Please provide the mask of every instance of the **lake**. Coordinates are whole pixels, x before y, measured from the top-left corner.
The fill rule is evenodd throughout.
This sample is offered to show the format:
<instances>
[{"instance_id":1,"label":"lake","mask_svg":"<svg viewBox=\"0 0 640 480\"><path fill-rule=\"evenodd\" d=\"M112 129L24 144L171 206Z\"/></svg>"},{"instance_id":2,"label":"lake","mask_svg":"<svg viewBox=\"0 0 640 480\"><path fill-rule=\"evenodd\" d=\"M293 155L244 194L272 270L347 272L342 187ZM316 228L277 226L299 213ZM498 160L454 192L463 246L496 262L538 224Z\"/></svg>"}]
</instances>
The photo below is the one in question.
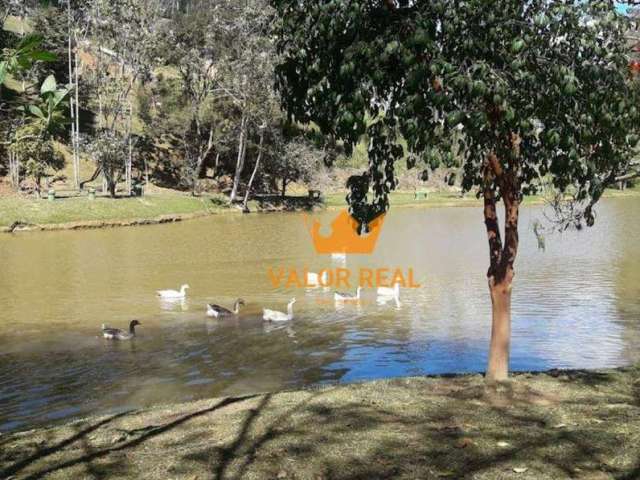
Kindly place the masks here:
<instances>
[{"instance_id":1,"label":"lake","mask_svg":"<svg viewBox=\"0 0 640 480\"><path fill-rule=\"evenodd\" d=\"M376 378L485 370L490 330L490 302L485 275L488 265L488 249L481 208L393 208L387 216L374 254L347 256L346 263L315 253L303 214L220 215L181 223L116 229L27 233L0 236L0 431L16 430L75 417L193 399L288 389L333 382L350 382ZM539 250L531 225L543 215L541 207L523 208L521 220L521 247L517 261L513 303L512 370L616 367L640 360L640 200L608 198L600 204L594 228L546 236L546 251ZM308 268L313 271L336 266L356 270L360 268L411 268L420 288L401 290L400 303L377 304L373 289L364 289L361 304L334 305L332 290L273 287L267 272L269 268ZM248 303L237 319L215 320L204 315L207 301L229 306L240 296ZM133 342L110 342L100 337L101 323L125 329L134 317L142 323ZM263 307L284 311L291 297L296 297L293 322L266 325L260 316ZM183 282L191 285L185 302L163 303L154 296L157 289L178 288ZM312 214L328 226L337 211Z\"/></svg>"}]
</instances>

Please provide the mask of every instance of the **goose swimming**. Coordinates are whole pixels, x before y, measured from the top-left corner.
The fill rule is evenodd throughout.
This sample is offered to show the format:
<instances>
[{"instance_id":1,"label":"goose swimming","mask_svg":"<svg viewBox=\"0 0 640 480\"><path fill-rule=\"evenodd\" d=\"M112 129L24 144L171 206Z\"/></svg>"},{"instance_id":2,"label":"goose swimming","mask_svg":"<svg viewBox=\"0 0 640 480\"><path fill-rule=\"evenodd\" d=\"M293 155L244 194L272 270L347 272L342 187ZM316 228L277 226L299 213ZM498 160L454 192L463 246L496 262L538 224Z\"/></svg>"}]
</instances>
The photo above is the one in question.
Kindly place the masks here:
<instances>
[{"instance_id":1,"label":"goose swimming","mask_svg":"<svg viewBox=\"0 0 640 480\"><path fill-rule=\"evenodd\" d=\"M190 288L188 284L183 284L179 291L175 290L161 290L157 291L157 296L163 299L182 299L186 297L186 289Z\"/></svg>"},{"instance_id":2,"label":"goose swimming","mask_svg":"<svg viewBox=\"0 0 640 480\"><path fill-rule=\"evenodd\" d=\"M118 340L127 340L132 339L135 335L135 326L142 324L137 320L131 320L129 327L129 331L128 333L123 330L115 328L111 328L104 324L102 324L102 334L105 339Z\"/></svg>"},{"instance_id":3,"label":"goose swimming","mask_svg":"<svg viewBox=\"0 0 640 480\"><path fill-rule=\"evenodd\" d=\"M293 319L293 304L297 301L294 297L287 305L287 312L286 314L282 312L268 309L263 309L263 320L267 321L280 322L289 321Z\"/></svg>"},{"instance_id":4,"label":"goose swimming","mask_svg":"<svg viewBox=\"0 0 640 480\"><path fill-rule=\"evenodd\" d=\"M361 286L358 286L357 290L355 295L353 294L342 292L334 292L334 300L337 301L356 301L360 299L360 296L362 288Z\"/></svg>"},{"instance_id":5,"label":"goose swimming","mask_svg":"<svg viewBox=\"0 0 640 480\"><path fill-rule=\"evenodd\" d=\"M207 316L219 318L220 317L238 315L239 311L240 305L244 306L245 304L243 299L240 298L235 301L233 311L219 305L213 304L207 304Z\"/></svg>"}]
</instances>

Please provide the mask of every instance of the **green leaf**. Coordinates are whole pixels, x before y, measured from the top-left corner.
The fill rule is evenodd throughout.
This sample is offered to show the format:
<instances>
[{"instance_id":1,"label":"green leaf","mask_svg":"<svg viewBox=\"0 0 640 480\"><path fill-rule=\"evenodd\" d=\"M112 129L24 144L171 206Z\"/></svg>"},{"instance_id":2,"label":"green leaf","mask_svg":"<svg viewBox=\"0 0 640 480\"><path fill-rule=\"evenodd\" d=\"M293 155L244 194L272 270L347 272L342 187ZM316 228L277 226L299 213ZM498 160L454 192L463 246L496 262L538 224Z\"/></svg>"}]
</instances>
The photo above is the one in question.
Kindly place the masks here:
<instances>
[{"instance_id":1,"label":"green leaf","mask_svg":"<svg viewBox=\"0 0 640 480\"><path fill-rule=\"evenodd\" d=\"M70 91L69 89L59 89L54 92L52 98L53 102L52 105L53 109L57 108L62 101L66 98Z\"/></svg>"},{"instance_id":2,"label":"green leaf","mask_svg":"<svg viewBox=\"0 0 640 480\"><path fill-rule=\"evenodd\" d=\"M8 68L7 63L6 61L2 61L1 63L0 61L0 85L4 83L7 73Z\"/></svg>"},{"instance_id":3,"label":"green leaf","mask_svg":"<svg viewBox=\"0 0 640 480\"><path fill-rule=\"evenodd\" d=\"M51 75L46 78L42 84L41 89L41 94L45 94L51 92L55 92L57 88L57 83L54 75Z\"/></svg>"},{"instance_id":4,"label":"green leaf","mask_svg":"<svg viewBox=\"0 0 640 480\"><path fill-rule=\"evenodd\" d=\"M386 45L385 52L389 54L392 54L396 52L399 47L399 43L397 40L393 40Z\"/></svg>"},{"instance_id":5,"label":"green leaf","mask_svg":"<svg viewBox=\"0 0 640 480\"><path fill-rule=\"evenodd\" d=\"M38 117L44 120L46 117L42 111L38 106L33 105L29 105L28 108L29 112L33 115Z\"/></svg>"},{"instance_id":6,"label":"green leaf","mask_svg":"<svg viewBox=\"0 0 640 480\"><path fill-rule=\"evenodd\" d=\"M519 39L513 41L511 47L512 52L514 53L518 53L522 51L525 46L525 41L521 39Z\"/></svg>"},{"instance_id":7,"label":"green leaf","mask_svg":"<svg viewBox=\"0 0 640 480\"><path fill-rule=\"evenodd\" d=\"M53 62L57 60L57 55L51 52L45 51L35 51L30 54L31 58L36 61Z\"/></svg>"},{"instance_id":8,"label":"green leaf","mask_svg":"<svg viewBox=\"0 0 640 480\"><path fill-rule=\"evenodd\" d=\"M37 47L40 46L43 41L43 37L38 34L29 34L22 39L19 43L17 48L19 52L24 53L31 51Z\"/></svg>"}]
</instances>

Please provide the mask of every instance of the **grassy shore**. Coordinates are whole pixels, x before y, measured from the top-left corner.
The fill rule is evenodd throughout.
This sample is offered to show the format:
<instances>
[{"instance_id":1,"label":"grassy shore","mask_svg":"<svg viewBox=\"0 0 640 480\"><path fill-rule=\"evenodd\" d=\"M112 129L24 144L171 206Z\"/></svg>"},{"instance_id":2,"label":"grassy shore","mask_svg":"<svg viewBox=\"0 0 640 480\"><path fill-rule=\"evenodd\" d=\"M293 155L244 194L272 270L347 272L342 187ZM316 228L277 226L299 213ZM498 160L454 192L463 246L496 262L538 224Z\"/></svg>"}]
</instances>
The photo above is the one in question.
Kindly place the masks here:
<instances>
[{"instance_id":1,"label":"grassy shore","mask_svg":"<svg viewBox=\"0 0 640 480\"><path fill-rule=\"evenodd\" d=\"M292 392L200 401L81 420L65 425L0 436L0 478L237 479L409 479L468 478L488 480L507 479L640 479L640 368L632 367L626 369L515 375L509 384L489 389L480 375L445 378L407 378Z\"/></svg>"},{"instance_id":2,"label":"grassy shore","mask_svg":"<svg viewBox=\"0 0 640 480\"><path fill-rule=\"evenodd\" d=\"M0 198L0 226L8 226L18 222L28 225L69 224L80 222L123 221L164 218L162 216L195 216L221 212L228 209L223 198L219 197L193 197L188 195L168 194L161 194L130 198L97 198L93 200L84 197L57 199L51 202L46 200L13 196Z\"/></svg>"},{"instance_id":3,"label":"grassy shore","mask_svg":"<svg viewBox=\"0 0 640 480\"><path fill-rule=\"evenodd\" d=\"M439 191L437 192L419 193L417 196L415 192L392 192L390 196L390 203L392 207L457 207L482 205L482 200L477 199L474 195L468 194L462 196L457 192ZM328 208L344 208L346 205L346 192L332 193L325 196L325 203ZM540 197L531 196L525 199L525 204L534 204L543 201Z\"/></svg>"},{"instance_id":4,"label":"grassy shore","mask_svg":"<svg viewBox=\"0 0 640 480\"><path fill-rule=\"evenodd\" d=\"M91 200L86 197L59 198L53 201L16 196L0 196L0 229L7 231L11 225L17 224L45 229L52 228L72 228L129 225L169 221L227 212L240 212L238 208L230 208L225 197L221 195L205 195L198 197L170 190L158 190L142 197L130 198L98 198ZM471 195L461 196L454 192L431 192L417 196L412 192L392 192L390 202L392 207L436 207L479 206L482 202ZM311 207L306 196L289 197L282 203L277 195L248 203L251 211L298 210ZM336 209L345 207L345 192L324 195L324 204L327 208ZM622 192L614 190L607 192L608 197L640 197L640 188L626 190ZM524 203L529 204L543 203L542 197L526 197Z\"/></svg>"}]
</instances>

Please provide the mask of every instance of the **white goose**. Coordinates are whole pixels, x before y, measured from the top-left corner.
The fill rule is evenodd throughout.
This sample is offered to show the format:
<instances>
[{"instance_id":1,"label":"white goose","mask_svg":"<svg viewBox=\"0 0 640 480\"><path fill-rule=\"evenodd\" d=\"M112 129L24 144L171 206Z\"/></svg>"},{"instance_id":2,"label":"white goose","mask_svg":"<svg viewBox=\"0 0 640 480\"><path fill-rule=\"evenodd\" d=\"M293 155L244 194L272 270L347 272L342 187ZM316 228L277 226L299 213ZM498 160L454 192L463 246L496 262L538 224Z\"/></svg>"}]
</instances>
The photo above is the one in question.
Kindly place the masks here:
<instances>
[{"instance_id":1,"label":"white goose","mask_svg":"<svg viewBox=\"0 0 640 480\"><path fill-rule=\"evenodd\" d=\"M161 290L157 291L157 296L163 299L182 299L186 297L186 289L190 288L188 284L183 284L179 291L175 290Z\"/></svg>"},{"instance_id":2,"label":"white goose","mask_svg":"<svg viewBox=\"0 0 640 480\"><path fill-rule=\"evenodd\" d=\"M334 292L334 299L336 302L349 301L359 301L362 288L361 286L358 286L355 295L349 293L339 292Z\"/></svg>"},{"instance_id":3,"label":"white goose","mask_svg":"<svg viewBox=\"0 0 640 480\"><path fill-rule=\"evenodd\" d=\"M377 287L377 296L382 297L388 299L399 299L400 293L400 285L397 281L392 288L388 287Z\"/></svg>"},{"instance_id":4,"label":"white goose","mask_svg":"<svg viewBox=\"0 0 640 480\"><path fill-rule=\"evenodd\" d=\"M328 273L326 270L322 272L322 275L312 272L307 272L306 277L306 284L307 288L316 288L322 286L327 286L328 280Z\"/></svg>"},{"instance_id":5,"label":"white goose","mask_svg":"<svg viewBox=\"0 0 640 480\"><path fill-rule=\"evenodd\" d=\"M297 301L294 297L288 304L286 314L282 312L268 309L263 309L263 320L267 321L278 322L282 322L289 321L293 319L293 304Z\"/></svg>"}]
</instances>

